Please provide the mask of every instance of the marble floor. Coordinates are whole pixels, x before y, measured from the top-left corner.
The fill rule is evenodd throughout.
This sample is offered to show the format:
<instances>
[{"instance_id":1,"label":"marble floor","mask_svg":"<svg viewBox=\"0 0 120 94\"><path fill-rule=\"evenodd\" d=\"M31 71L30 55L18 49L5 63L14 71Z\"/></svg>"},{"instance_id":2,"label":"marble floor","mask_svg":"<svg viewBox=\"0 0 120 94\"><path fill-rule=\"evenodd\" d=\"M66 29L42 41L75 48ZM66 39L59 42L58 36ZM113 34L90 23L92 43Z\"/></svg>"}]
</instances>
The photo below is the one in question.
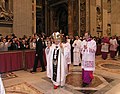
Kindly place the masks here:
<instances>
[{"instance_id":1,"label":"marble floor","mask_svg":"<svg viewBox=\"0 0 120 94\"><path fill-rule=\"evenodd\" d=\"M3 79L4 86L6 90L6 94L120 94L120 58L118 58L115 60L113 60L109 58L107 60L103 60L102 61L101 56L96 56L96 69L94 73L94 79L90 85L90 86L84 88L82 87L81 86L82 81L81 80L81 67L79 66L70 66L70 72L68 76L67 75L66 83L65 87L59 87L59 88L55 90L53 89L53 85L50 80L46 75L46 72L38 72L34 74L31 73L23 70L11 72L17 75L10 79ZM11 90L16 90L16 92ZM26 89L27 87L27 91Z\"/></svg>"}]
</instances>

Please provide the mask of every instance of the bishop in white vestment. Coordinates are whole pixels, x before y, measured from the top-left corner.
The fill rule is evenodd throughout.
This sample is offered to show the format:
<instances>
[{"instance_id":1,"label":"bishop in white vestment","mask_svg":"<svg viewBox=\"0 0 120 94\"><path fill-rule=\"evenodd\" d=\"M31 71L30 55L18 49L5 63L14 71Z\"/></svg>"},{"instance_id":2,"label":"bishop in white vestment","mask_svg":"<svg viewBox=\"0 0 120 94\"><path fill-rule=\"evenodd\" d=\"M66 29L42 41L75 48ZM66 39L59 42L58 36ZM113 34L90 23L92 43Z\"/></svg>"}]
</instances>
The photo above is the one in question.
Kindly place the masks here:
<instances>
[{"instance_id":1,"label":"bishop in white vestment","mask_svg":"<svg viewBox=\"0 0 120 94\"><path fill-rule=\"evenodd\" d=\"M50 47L49 58L50 67L51 73L51 81L52 81L54 85L54 89L57 89L58 86L64 86L65 85L66 75L67 63L66 65L64 54L64 49L62 48L60 42L59 44L59 40L56 39L55 41L55 45L54 45Z\"/></svg>"}]
</instances>

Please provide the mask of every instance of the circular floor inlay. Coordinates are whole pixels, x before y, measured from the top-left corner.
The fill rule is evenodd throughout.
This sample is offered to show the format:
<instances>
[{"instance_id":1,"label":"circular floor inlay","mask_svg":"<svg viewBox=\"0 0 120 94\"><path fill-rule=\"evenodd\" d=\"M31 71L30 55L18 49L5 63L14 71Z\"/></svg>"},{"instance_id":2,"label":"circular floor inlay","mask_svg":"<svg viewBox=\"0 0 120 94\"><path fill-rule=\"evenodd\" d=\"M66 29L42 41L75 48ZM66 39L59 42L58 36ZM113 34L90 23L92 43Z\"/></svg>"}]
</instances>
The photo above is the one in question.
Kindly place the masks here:
<instances>
[{"instance_id":1,"label":"circular floor inlay","mask_svg":"<svg viewBox=\"0 0 120 94\"><path fill-rule=\"evenodd\" d=\"M120 69L120 65L110 64L102 64L101 66L105 68L114 69Z\"/></svg>"},{"instance_id":2,"label":"circular floor inlay","mask_svg":"<svg viewBox=\"0 0 120 94\"><path fill-rule=\"evenodd\" d=\"M69 85L71 85L75 87L81 87L82 83L82 77L81 79L82 75L80 74L70 74L67 76L66 83ZM96 87L103 83L99 78L95 76L91 84L90 83L90 87Z\"/></svg>"}]
</instances>

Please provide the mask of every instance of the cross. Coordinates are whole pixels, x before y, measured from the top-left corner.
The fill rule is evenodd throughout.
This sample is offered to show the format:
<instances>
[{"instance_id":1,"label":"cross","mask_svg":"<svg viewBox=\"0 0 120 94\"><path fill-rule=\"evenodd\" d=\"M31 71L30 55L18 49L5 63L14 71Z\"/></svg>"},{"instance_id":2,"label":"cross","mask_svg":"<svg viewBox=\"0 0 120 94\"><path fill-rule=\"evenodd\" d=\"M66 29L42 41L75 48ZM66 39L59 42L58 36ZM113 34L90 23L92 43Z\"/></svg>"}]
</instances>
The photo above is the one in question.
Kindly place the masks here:
<instances>
[{"instance_id":1,"label":"cross","mask_svg":"<svg viewBox=\"0 0 120 94\"><path fill-rule=\"evenodd\" d=\"M60 30L60 41L62 44L62 38L64 34L62 34L62 30Z\"/></svg>"}]
</instances>

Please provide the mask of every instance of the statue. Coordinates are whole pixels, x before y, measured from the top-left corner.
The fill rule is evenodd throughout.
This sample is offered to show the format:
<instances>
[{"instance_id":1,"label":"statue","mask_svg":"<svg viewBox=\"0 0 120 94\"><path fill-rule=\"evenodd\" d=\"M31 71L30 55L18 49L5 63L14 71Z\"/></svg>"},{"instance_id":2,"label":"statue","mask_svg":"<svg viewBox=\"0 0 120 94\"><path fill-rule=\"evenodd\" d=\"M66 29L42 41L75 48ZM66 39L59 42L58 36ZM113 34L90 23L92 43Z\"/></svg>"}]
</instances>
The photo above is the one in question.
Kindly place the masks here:
<instances>
[{"instance_id":1,"label":"statue","mask_svg":"<svg viewBox=\"0 0 120 94\"><path fill-rule=\"evenodd\" d=\"M96 18L97 24L96 22L97 26L97 29L101 29L102 27L102 18L101 11L100 7L98 7L96 8L97 12Z\"/></svg>"},{"instance_id":2,"label":"statue","mask_svg":"<svg viewBox=\"0 0 120 94\"><path fill-rule=\"evenodd\" d=\"M6 12L5 4L5 0L0 0L0 20L11 21L13 21L13 14L11 10L7 11Z\"/></svg>"},{"instance_id":3,"label":"statue","mask_svg":"<svg viewBox=\"0 0 120 94\"><path fill-rule=\"evenodd\" d=\"M0 0L0 8L1 6L4 10L5 8L5 0Z\"/></svg>"}]
</instances>

